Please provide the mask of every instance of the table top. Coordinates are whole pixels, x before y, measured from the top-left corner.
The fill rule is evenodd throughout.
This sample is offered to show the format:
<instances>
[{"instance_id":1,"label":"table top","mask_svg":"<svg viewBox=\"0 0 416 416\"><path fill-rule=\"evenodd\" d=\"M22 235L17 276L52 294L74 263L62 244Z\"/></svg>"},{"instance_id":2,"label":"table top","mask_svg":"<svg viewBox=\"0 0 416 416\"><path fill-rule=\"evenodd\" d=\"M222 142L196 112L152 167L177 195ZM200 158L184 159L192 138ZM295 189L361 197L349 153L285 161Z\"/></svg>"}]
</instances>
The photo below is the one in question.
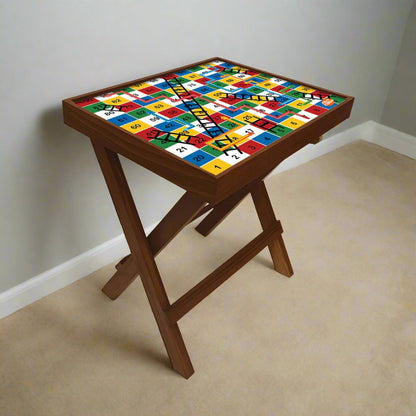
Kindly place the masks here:
<instances>
[{"instance_id":1,"label":"table top","mask_svg":"<svg viewBox=\"0 0 416 416\"><path fill-rule=\"evenodd\" d=\"M251 160L259 159L251 166L259 171L266 161L272 169L268 149L276 149L282 143L295 139L292 153L300 147L295 132L301 132L305 142L301 147L319 136L349 116L354 98L219 58L208 60L139 80L64 100L64 114L66 123L91 136L91 130L85 127L88 122L97 125L98 130L105 128L113 132L113 144L118 140L128 140L130 147L135 143L142 149L152 149L151 162L155 165L153 170L160 173L156 165L164 164L165 156L175 164L181 163L192 176L198 169L206 179L220 178ZM69 116L78 112L78 120L84 120L82 127ZM65 112L65 104L71 106L70 111ZM151 163L143 164L150 168Z\"/></svg>"}]
</instances>

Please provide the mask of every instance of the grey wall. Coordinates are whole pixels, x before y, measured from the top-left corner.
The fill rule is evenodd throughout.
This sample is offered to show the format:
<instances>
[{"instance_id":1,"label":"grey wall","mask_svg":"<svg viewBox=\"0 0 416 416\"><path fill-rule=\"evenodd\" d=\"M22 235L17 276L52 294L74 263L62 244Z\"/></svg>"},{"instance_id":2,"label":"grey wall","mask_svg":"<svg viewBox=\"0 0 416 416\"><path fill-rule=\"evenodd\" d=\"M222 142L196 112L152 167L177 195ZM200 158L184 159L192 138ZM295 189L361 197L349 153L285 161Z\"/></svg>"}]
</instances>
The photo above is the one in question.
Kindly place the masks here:
<instances>
[{"instance_id":1,"label":"grey wall","mask_svg":"<svg viewBox=\"0 0 416 416\"><path fill-rule=\"evenodd\" d=\"M382 116L381 122L396 129L412 135L416 137L416 5L414 5L409 18L403 38L397 63L387 99Z\"/></svg>"},{"instance_id":2,"label":"grey wall","mask_svg":"<svg viewBox=\"0 0 416 416\"><path fill-rule=\"evenodd\" d=\"M287 0L212 0L201 2L191 0L155 1L71 0L1 1L1 57L2 89L0 175L1 209L0 222L0 292L28 279L118 235L121 231L88 140L62 123L60 99L117 83L133 79L213 56L221 56L349 94L357 98L352 118L340 128L346 128L369 119L380 120L412 0L317 0L313 1ZM180 190L130 163L126 163L127 174L133 181L138 207L145 225L154 224L180 194Z\"/></svg>"}]
</instances>

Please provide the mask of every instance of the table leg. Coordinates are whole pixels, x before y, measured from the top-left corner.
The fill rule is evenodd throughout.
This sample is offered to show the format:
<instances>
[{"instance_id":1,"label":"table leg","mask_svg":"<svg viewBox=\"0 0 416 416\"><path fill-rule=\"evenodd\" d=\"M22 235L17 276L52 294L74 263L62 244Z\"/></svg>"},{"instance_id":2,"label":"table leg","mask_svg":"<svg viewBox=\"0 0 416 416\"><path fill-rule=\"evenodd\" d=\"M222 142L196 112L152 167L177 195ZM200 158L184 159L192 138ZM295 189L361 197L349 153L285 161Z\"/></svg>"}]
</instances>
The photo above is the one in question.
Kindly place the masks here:
<instances>
[{"instance_id":1,"label":"table leg","mask_svg":"<svg viewBox=\"0 0 416 416\"><path fill-rule=\"evenodd\" d=\"M180 331L178 325L169 320L166 313L170 305L164 286L155 262L154 257L139 217L117 154L104 147L99 139L91 138L92 143L99 163L110 193L127 241L141 278L147 296L157 323L172 365L175 370L185 378L189 378L194 371Z\"/></svg>"},{"instance_id":2,"label":"table leg","mask_svg":"<svg viewBox=\"0 0 416 416\"><path fill-rule=\"evenodd\" d=\"M189 192L186 192L152 231L147 238L151 250L154 256L156 256L195 216L199 214L206 205L205 201ZM102 290L110 299L115 300L130 284L138 275L138 270L135 271L131 264L131 254L122 259L116 266L117 271L106 284Z\"/></svg>"},{"instance_id":3,"label":"table leg","mask_svg":"<svg viewBox=\"0 0 416 416\"><path fill-rule=\"evenodd\" d=\"M276 221L275 215L263 180L252 188L251 193L254 204L263 230L267 229L270 225ZM268 245L269 249L274 265L275 270L284 275L289 277L293 275L293 271L287 251L285 247L283 239L281 235L277 235L279 236Z\"/></svg>"}]
</instances>

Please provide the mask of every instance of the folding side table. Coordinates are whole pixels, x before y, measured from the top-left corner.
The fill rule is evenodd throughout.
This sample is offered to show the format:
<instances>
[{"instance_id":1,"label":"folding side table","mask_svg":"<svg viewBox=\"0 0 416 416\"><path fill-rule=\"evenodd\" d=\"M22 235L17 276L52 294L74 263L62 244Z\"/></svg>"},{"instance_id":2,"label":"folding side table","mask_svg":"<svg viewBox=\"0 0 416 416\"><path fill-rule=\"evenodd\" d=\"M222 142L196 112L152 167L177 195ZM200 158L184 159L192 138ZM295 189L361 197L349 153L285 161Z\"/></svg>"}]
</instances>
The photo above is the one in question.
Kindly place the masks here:
<instances>
[{"instance_id":1,"label":"folding side table","mask_svg":"<svg viewBox=\"0 0 416 416\"><path fill-rule=\"evenodd\" d=\"M190 378L194 371L177 323L189 311L268 245L275 270L286 276L293 275L292 267L281 235L283 231L281 224L275 217L263 179L282 161L309 143L316 143L325 132L349 117L353 102L351 97L220 58L212 58L148 77L63 100L64 119L67 124L90 138L131 252L116 265L117 270L102 290L111 299L116 299L139 274L140 276L173 368L185 378ZM251 194L263 231L245 246L172 304L170 303L154 258L187 224L204 214L209 213L195 229L206 237L248 194ZM118 153L184 189L185 193L150 234L146 236L119 160Z\"/></svg>"}]
</instances>

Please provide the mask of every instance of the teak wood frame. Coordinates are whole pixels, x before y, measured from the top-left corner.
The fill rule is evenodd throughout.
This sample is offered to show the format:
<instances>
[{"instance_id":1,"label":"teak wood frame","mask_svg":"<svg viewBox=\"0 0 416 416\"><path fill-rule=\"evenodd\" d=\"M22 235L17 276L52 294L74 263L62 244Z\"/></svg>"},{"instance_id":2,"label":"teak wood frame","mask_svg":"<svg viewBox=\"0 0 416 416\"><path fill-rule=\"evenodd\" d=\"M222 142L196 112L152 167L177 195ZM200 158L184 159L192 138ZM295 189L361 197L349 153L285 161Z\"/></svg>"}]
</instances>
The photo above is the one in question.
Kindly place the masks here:
<instances>
[{"instance_id":1,"label":"teak wood frame","mask_svg":"<svg viewBox=\"0 0 416 416\"><path fill-rule=\"evenodd\" d=\"M116 299L139 274L173 367L182 377L189 378L194 371L177 323L183 316L264 248L268 246L275 270L287 276L294 274L283 242L281 224L275 217L263 180L279 163L309 143L317 143L325 132L349 117L354 98L329 90L324 91L344 97L345 101L217 176L210 174L146 141L139 140L132 134L77 106L78 100L96 95L217 59L261 72L268 73L252 67L216 57L154 75L63 100L64 122L90 138L129 246L131 253L118 263L116 272L103 288L103 292L111 299ZM212 210L195 229L204 236L208 235L239 203L247 194L251 194L263 231L243 248L171 305L155 262L155 257L189 222ZM183 188L186 192L152 232L146 236L119 160L119 154L139 164ZM268 74L320 90L322 88L275 74Z\"/></svg>"}]
</instances>

